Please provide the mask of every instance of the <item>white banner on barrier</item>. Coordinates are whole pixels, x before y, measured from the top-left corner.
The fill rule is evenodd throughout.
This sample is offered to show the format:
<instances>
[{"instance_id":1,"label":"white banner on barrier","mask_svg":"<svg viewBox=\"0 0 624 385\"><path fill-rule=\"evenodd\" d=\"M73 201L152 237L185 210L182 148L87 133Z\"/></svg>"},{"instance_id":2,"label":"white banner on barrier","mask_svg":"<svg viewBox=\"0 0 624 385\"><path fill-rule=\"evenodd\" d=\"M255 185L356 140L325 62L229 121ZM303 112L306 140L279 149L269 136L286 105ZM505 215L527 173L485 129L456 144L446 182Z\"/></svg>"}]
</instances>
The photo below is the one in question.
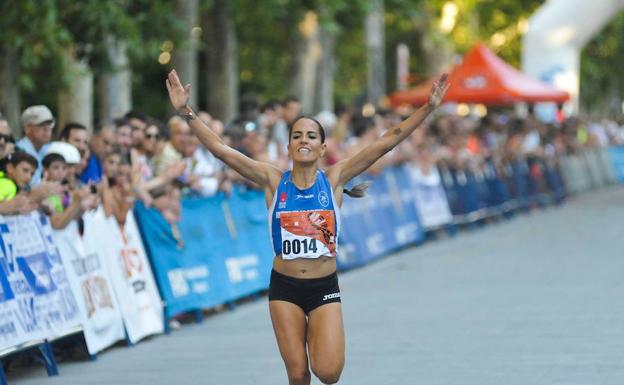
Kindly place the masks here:
<instances>
[{"instance_id":1,"label":"white banner on barrier","mask_svg":"<svg viewBox=\"0 0 624 385\"><path fill-rule=\"evenodd\" d=\"M424 229L435 227L452 222L452 217L445 192L443 187L438 169L434 166L426 175L417 165L408 164L407 168L409 172L411 185L412 185L415 199L415 203L421 219Z\"/></svg>"},{"instance_id":2,"label":"white banner on barrier","mask_svg":"<svg viewBox=\"0 0 624 385\"><path fill-rule=\"evenodd\" d=\"M128 211L125 225L122 230L113 216L106 218L103 209L99 209L90 225L101 246L107 255L107 267L116 296L119 303L129 339L134 343L147 336L164 332L164 318L162 302L160 298L135 220L133 213Z\"/></svg>"},{"instance_id":3,"label":"white banner on barrier","mask_svg":"<svg viewBox=\"0 0 624 385\"><path fill-rule=\"evenodd\" d=\"M101 251L102 239L85 239L80 235L77 222L73 220L65 229L54 232L54 240L66 268L67 275L76 296L83 315L83 330L89 354L95 354L124 338L124 328L120 308L117 302L103 260L110 257ZM89 211L83 215L86 223L95 214Z\"/></svg>"},{"instance_id":4,"label":"white banner on barrier","mask_svg":"<svg viewBox=\"0 0 624 385\"><path fill-rule=\"evenodd\" d=\"M0 306L0 348L5 349L23 342L46 338L51 339L72 330L79 328L81 323L81 315L79 307L71 288L62 262L55 248L49 246L52 242L50 235L51 231L46 217L42 217L39 213L35 212L28 215L0 217L0 232L2 256L0 278L2 289L2 302Z\"/></svg>"}]
</instances>

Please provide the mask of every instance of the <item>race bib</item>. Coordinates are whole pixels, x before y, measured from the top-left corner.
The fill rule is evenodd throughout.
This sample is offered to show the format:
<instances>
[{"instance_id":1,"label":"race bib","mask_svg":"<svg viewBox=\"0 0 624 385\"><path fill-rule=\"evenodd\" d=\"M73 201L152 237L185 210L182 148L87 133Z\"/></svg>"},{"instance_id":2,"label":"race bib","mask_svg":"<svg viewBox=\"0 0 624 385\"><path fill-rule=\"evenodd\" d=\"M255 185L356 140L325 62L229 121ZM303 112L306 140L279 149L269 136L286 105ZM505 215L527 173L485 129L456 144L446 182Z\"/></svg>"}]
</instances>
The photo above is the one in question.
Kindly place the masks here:
<instances>
[{"instance_id":1,"label":"race bib","mask_svg":"<svg viewBox=\"0 0 624 385\"><path fill-rule=\"evenodd\" d=\"M282 259L308 258L316 258L325 255L335 255L336 246L335 241L335 223L334 212L331 210L313 210L309 211L292 211L288 212L284 211L279 213L282 244Z\"/></svg>"}]
</instances>

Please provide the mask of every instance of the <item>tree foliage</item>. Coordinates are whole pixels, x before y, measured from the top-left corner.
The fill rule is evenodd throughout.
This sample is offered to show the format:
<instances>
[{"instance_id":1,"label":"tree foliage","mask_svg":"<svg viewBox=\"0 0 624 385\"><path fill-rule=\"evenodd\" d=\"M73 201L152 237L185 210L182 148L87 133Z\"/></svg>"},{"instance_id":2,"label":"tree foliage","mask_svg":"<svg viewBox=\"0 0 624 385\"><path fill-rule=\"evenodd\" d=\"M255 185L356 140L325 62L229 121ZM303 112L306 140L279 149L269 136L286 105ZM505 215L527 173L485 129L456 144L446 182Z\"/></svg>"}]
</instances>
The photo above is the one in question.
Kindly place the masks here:
<instances>
[{"instance_id":1,"label":"tree foliage","mask_svg":"<svg viewBox=\"0 0 624 385\"><path fill-rule=\"evenodd\" d=\"M159 56L166 50L184 43L185 33L173 14L174 2L165 0L5 0L0 3L0 44L17 48L20 56L20 82L24 104L45 103L55 107L57 90L63 85L63 65L60 59L62 51L72 46L79 57L87 59L96 75L110 71L105 42L111 38L127 45L133 74L133 93L135 106L158 116L164 116L166 103L162 80L169 66L158 62ZM238 40L241 93L252 91L265 97L281 98L287 95L289 75L292 71L294 47L300 37L299 24L307 12L316 12L320 23L336 36L335 100L345 105L362 96L366 87L366 48L364 40L364 20L370 3L365 0L232 0L228 2L235 22ZM459 55L464 54L478 41L484 42L505 60L516 66L520 63L521 35L524 23L545 0L385 0L387 84L389 92L395 89L396 47L398 43L408 44L411 53L410 70L414 81L424 80L431 72L429 61L432 49L448 50ZM620 95L624 81L617 70L624 57L621 37L624 32L624 16L620 16L585 48L582 60L583 102L595 102L607 88ZM444 6L454 5L456 12L452 28L443 31L440 27ZM201 12L205 14L212 4L212 0L201 0Z\"/></svg>"},{"instance_id":2,"label":"tree foliage","mask_svg":"<svg viewBox=\"0 0 624 385\"><path fill-rule=\"evenodd\" d=\"M622 105L616 101L621 101L624 96L624 76L621 70L621 66L624 61L624 41L622 37L624 33L624 12L620 12L618 16L584 48L581 58L581 76L580 80L581 88L580 102L582 107L586 110L598 109L603 113L614 115L620 115L622 111Z\"/></svg>"}]
</instances>

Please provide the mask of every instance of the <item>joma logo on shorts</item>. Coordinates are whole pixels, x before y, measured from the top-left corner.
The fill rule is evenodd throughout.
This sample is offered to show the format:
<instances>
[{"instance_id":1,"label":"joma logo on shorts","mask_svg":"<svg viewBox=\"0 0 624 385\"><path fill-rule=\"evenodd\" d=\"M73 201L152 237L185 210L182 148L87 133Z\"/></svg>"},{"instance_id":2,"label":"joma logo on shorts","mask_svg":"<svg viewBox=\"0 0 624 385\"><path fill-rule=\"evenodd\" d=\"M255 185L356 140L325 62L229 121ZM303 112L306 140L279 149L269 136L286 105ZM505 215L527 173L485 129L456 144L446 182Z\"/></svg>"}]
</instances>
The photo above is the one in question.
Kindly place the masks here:
<instances>
[{"instance_id":1,"label":"joma logo on shorts","mask_svg":"<svg viewBox=\"0 0 624 385\"><path fill-rule=\"evenodd\" d=\"M323 297L323 301L330 300L328 299L340 298L340 293L331 293L333 294L328 294Z\"/></svg>"}]
</instances>

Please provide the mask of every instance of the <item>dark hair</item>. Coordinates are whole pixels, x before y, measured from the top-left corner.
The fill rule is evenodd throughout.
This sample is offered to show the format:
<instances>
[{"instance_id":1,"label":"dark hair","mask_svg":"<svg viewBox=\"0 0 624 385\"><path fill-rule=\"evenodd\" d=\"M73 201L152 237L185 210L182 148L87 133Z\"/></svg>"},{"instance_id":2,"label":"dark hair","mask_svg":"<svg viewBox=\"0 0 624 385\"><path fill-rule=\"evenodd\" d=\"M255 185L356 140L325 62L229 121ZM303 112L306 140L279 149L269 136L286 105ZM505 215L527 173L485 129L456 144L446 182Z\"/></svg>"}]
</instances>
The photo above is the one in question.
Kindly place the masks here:
<instances>
[{"instance_id":1,"label":"dark hair","mask_svg":"<svg viewBox=\"0 0 624 385\"><path fill-rule=\"evenodd\" d=\"M344 193L351 197L358 198L365 196L366 191L370 186L370 182L364 182L357 185L350 189L343 189ZM289 143L292 134L292 130L296 122L302 119L308 119L316 123L318 127L321 139L321 143L325 143L325 131L321 123L317 120L311 117L305 116L299 116L293 123L289 128Z\"/></svg>"},{"instance_id":2,"label":"dark hair","mask_svg":"<svg viewBox=\"0 0 624 385\"><path fill-rule=\"evenodd\" d=\"M289 103L293 102L300 103L300 99L296 98L298 97L291 96L287 96L282 103L282 106L286 107Z\"/></svg>"},{"instance_id":3,"label":"dark hair","mask_svg":"<svg viewBox=\"0 0 624 385\"><path fill-rule=\"evenodd\" d=\"M303 119L307 119L313 121L318 126L321 139L321 143L325 143L325 131L323 127L319 121L312 117L306 116L299 116L289 127L289 143L291 137L293 128L296 122Z\"/></svg>"},{"instance_id":4,"label":"dark hair","mask_svg":"<svg viewBox=\"0 0 624 385\"><path fill-rule=\"evenodd\" d=\"M53 162L57 162L60 161L64 163L66 163L65 159L62 155L55 153L50 153L45 156L42 160L42 166L47 169Z\"/></svg>"},{"instance_id":5,"label":"dark hair","mask_svg":"<svg viewBox=\"0 0 624 385\"><path fill-rule=\"evenodd\" d=\"M268 110L275 110L278 106L282 106L281 105L277 99L270 99L262 106L261 111L262 113L266 112Z\"/></svg>"},{"instance_id":6,"label":"dark hair","mask_svg":"<svg viewBox=\"0 0 624 385\"><path fill-rule=\"evenodd\" d=\"M118 118L113 120L113 123L115 126L116 131L119 127L126 126L130 127L130 123L128 119L124 118Z\"/></svg>"},{"instance_id":7,"label":"dark hair","mask_svg":"<svg viewBox=\"0 0 624 385\"><path fill-rule=\"evenodd\" d=\"M147 118L145 127L146 129L152 126L153 126L157 127L160 138L167 139L169 139L169 129L166 124L159 120L154 118Z\"/></svg>"},{"instance_id":8,"label":"dark hair","mask_svg":"<svg viewBox=\"0 0 624 385\"><path fill-rule=\"evenodd\" d=\"M133 119L137 119L147 123L147 118L146 114L141 111L135 110L129 110L123 117L127 120Z\"/></svg>"},{"instance_id":9,"label":"dark hair","mask_svg":"<svg viewBox=\"0 0 624 385\"><path fill-rule=\"evenodd\" d=\"M29 154L23 151L16 151L7 158L8 159L8 163L13 165L14 167L18 165L18 164L22 162L26 162L33 166L35 169L38 168L38 162L36 158Z\"/></svg>"},{"instance_id":10,"label":"dark hair","mask_svg":"<svg viewBox=\"0 0 624 385\"><path fill-rule=\"evenodd\" d=\"M361 137L368 129L372 128L375 124L373 119L365 117L360 116L353 119L352 124L352 130L353 134L357 137Z\"/></svg>"},{"instance_id":11,"label":"dark hair","mask_svg":"<svg viewBox=\"0 0 624 385\"><path fill-rule=\"evenodd\" d=\"M65 140L69 139L70 134L72 130L87 130L87 127L82 124L75 122L70 122L65 125L61 131L59 136L60 140Z\"/></svg>"}]
</instances>

